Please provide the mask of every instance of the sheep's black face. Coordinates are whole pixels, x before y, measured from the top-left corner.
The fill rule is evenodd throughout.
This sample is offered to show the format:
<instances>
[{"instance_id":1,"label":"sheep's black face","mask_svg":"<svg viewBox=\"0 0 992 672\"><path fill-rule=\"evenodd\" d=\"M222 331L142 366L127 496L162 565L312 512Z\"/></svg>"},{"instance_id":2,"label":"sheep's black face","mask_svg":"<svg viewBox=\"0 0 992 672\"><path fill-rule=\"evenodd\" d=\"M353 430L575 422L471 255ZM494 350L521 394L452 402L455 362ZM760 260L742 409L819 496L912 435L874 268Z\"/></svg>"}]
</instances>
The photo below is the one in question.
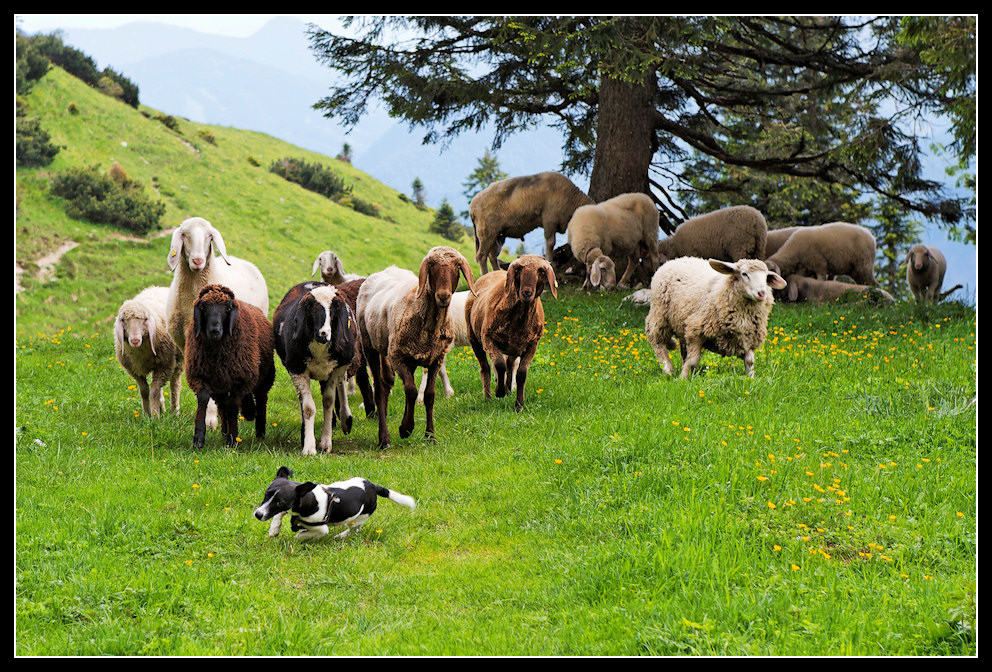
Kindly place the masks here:
<instances>
[{"instance_id":1,"label":"sheep's black face","mask_svg":"<svg viewBox=\"0 0 992 672\"><path fill-rule=\"evenodd\" d=\"M209 304L197 307L194 311L194 327L196 336L201 337L210 342L218 342L228 333L230 333L237 319L237 307L232 303L225 303L221 304Z\"/></svg>"}]
</instances>

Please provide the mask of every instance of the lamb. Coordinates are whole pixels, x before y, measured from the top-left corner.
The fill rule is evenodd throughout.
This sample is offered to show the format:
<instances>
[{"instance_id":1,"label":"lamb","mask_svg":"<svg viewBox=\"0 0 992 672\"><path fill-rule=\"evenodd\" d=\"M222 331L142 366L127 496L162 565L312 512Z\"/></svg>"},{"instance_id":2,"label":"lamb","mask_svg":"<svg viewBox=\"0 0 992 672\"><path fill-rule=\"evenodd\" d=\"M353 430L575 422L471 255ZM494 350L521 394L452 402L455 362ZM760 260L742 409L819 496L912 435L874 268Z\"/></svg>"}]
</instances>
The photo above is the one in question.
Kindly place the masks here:
<instances>
[{"instance_id":1,"label":"lamb","mask_svg":"<svg viewBox=\"0 0 992 672\"><path fill-rule=\"evenodd\" d=\"M476 295L468 298L466 311L469 328L469 341L478 360L485 399L491 399L491 373L487 356L492 359L497 381L495 396L500 398L506 395L508 386L507 371L514 359L519 358L515 374L516 395L515 408L518 412L524 409L524 395L527 372L545 328L543 305L540 298L545 288L550 287L553 296L557 299L557 282L555 274L549 262L536 255L522 255L512 262L507 271L495 271L481 277L476 285Z\"/></svg>"},{"instance_id":2,"label":"lamb","mask_svg":"<svg viewBox=\"0 0 992 672\"><path fill-rule=\"evenodd\" d=\"M242 259L227 255L226 247L220 232L206 220L200 217L186 219L173 233L167 263L173 274L166 309L168 331L181 355L184 351L187 332L192 316L193 306L201 289L208 284L219 284L231 288L239 299L259 308L263 314L268 315L269 302L267 286L263 276L255 265ZM206 424L210 427L217 427L215 404L211 401L207 410ZM213 262L214 249L225 263Z\"/></svg>"},{"instance_id":3,"label":"lamb","mask_svg":"<svg viewBox=\"0 0 992 672\"><path fill-rule=\"evenodd\" d=\"M770 289L783 289L787 282L776 273L769 270L763 261L755 259L743 259L732 263L721 260L681 257L663 264L652 278L650 308L645 321L645 332L665 373L671 375L674 370L667 350L674 347L673 336L679 339L683 358L681 379L687 379L698 364L703 348L724 356L733 356L743 358L746 376L753 376L755 351L765 340L767 333L767 321L774 302Z\"/></svg>"},{"instance_id":4,"label":"lamb","mask_svg":"<svg viewBox=\"0 0 992 672\"><path fill-rule=\"evenodd\" d=\"M680 257L691 257L714 258L732 262L743 258L764 259L768 224L761 212L750 206L741 205L724 208L688 219L678 226L673 234L658 242L657 247L661 263Z\"/></svg>"},{"instance_id":5,"label":"lamb","mask_svg":"<svg viewBox=\"0 0 992 672\"><path fill-rule=\"evenodd\" d=\"M288 373L296 391L301 413L301 441L303 456L315 455L314 425L316 410L311 389L311 380L319 380L323 405L324 422L319 445L326 452L332 452L332 420L337 406L344 434L349 434L352 424L352 416L349 409L346 382L349 370L359 359L360 350L355 316L344 297L340 295L334 285L322 282L305 282L292 286L274 312L272 323L275 349Z\"/></svg>"},{"instance_id":6,"label":"lamb","mask_svg":"<svg viewBox=\"0 0 992 672\"><path fill-rule=\"evenodd\" d=\"M765 259L768 268L785 278L794 274L824 280L837 275L849 275L855 283L878 286L874 273L876 246L875 238L869 230L861 226L842 222L835 222L811 227L800 227L791 235L777 252Z\"/></svg>"},{"instance_id":7,"label":"lamb","mask_svg":"<svg viewBox=\"0 0 992 672\"><path fill-rule=\"evenodd\" d=\"M906 279L912 293L917 302L928 302L935 303L941 299L940 293L947 267L944 255L935 247L922 244L915 244L909 251L906 257Z\"/></svg>"},{"instance_id":8,"label":"lamb","mask_svg":"<svg viewBox=\"0 0 992 672\"><path fill-rule=\"evenodd\" d=\"M642 257L646 257L652 270L657 267L660 260L657 251L658 247L659 213L650 196L640 193L625 193L597 204L585 205L577 208L568 224L567 231L568 242L574 257L586 265L586 279L582 287L601 285L609 290L618 285L626 288ZM610 258L614 254L628 257L628 264L618 284L615 280L615 264Z\"/></svg>"},{"instance_id":9,"label":"lamb","mask_svg":"<svg viewBox=\"0 0 992 672\"><path fill-rule=\"evenodd\" d=\"M323 282L334 285L339 285L349 281L358 279L362 276L355 274L345 274L343 264L340 259L333 251L325 250L318 255L314 262L311 277L313 277L319 268Z\"/></svg>"},{"instance_id":10,"label":"lamb","mask_svg":"<svg viewBox=\"0 0 992 672\"><path fill-rule=\"evenodd\" d=\"M151 416L159 415L165 405L163 390L167 382L170 386L171 404L172 410L178 413L182 368L182 357L169 334L166 324L166 311L168 288L152 286L143 290L133 298L122 302L115 319L114 332L115 351L118 362L136 382L141 396L142 407L145 414ZM149 374L151 378L150 386L148 380Z\"/></svg>"},{"instance_id":11,"label":"lamb","mask_svg":"<svg viewBox=\"0 0 992 672\"><path fill-rule=\"evenodd\" d=\"M195 417L193 447L200 448L205 444L205 417L209 399L215 400L221 419L221 428L228 446L233 446L238 437L238 415L240 410L246 420L255 420L255 437L261 440L265 436L267 398L275 378L274 355L274 337L272 324L261 310L249 303L235 298L235 294L230 288L217 284L209 284L201 289L193 306L193 314L187 333L185 353L185 370L187 383L197 396L197 409Z\"/></svg>"},{"instance_id":12,"label":"lamb","mask_svg":"<svg viewBox=\"0 0 992 672\"><path fill-rule=\"evenodd\" d=\"M820 280L793 274L787 277L788 291L788 301L792 302L803 301L814 303L820 303L837 300L849 292L861 293L867 298L880 299L889 302L895 302L894 296L881 288L860 284L856 284L835 280Z\"/></svg>"},{"instance_id":13,"label":"lamb","mask_svg":"<svg viewBox=\"0 0 992 672\"><path fill-rule=\"evenodd\" d=\"M491 184L473 197L468 208L475 232L475 256L483 274L488 273L490 260L494 270L499 268L497 257L501 248L501 241L508 237L521 238L535 228L543 228L546 245L545 259L551 258L557 233L564 233L574 211L580 206L594 202L564 175L554 172L543 172L534 175L509 178Z\"/></svg>"},{"instance_id":14,"label":"lamb","mask_svg":"<svg viewBox=\"0 0 992 672\"><path fill-rule=\"evenodd\" d=\"M454 337L454 330L448 310L461 273L465 275L470 291L475 292L475 283L466 258L454 248L443 246L430 248L422 261L418 276L407 270L392 266L370 275L359 290L357 301L359 329L367 362L372 372L379 428L378 445L383 449L390 446L390 435L386 424L388 396L398 373L404 385L406 404L400 427L400 438L411 436L414 426L414 412L418 392L413 373L418 366L427 370L427 385L424 395L426 418L425 439L434 439L433 409L434 405L434 386L439 367Z\"/></svg>"}]
</instances>

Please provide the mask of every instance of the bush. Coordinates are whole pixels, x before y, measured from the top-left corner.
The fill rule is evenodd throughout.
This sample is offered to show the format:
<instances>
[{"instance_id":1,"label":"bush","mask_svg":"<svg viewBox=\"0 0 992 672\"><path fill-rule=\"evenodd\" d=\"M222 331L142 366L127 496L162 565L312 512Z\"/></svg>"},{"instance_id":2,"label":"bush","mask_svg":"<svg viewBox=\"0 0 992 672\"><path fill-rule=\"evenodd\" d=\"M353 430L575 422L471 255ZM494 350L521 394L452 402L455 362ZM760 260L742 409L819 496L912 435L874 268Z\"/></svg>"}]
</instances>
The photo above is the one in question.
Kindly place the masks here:
<instances>
[{"instance_id":1,"label":"bush","mask_svg":"<svg viewBox=\"0 0 992 672\"><path fill-rule=\"evenodd\" d=\"M16 161L18 167L34 167L48 165L60 151L60 147L50 142L50 135L42 129L38 119L18 116L16 120Z\"/></svg>"},{"instance_id":2,"label":"bush","mask_svg":"<svg viewBox=\"0 0 992 672\"><path fill-rule=\"evenodd\" d=\"M335 200L343 196L350 196L352 190L340 176L318 163L310 164L301 159L284 158L274 161L270 166L270 172L277 174L287 180L298 184L309 190L323 195L328 198Z\"/></svg>"},{"instance_id":3,"label":"bush","mask_svg":"<svg viewBox=\"0 0 992 672\"><path fill-rule=\"evenodd\" d=\"M179 123L177 119L171 115L158 114L153 118L158 121L164 125L171 130L179 132Z\"/></svg>"},{"instance_id":4,"label":"bush","mask_svg":"<svg viewBox=\"0 0 992 672\"><path fill-rule=\"evenodd\" d=\"M52 193L66 200L66 213L72 218L83 219L96 223L105 223L140 234L144 234L156 228L167 207L162 202L149 200L140 182L129 179L122 169L113 176L101 174L95 166L90 168L72 169L54 177L52 181Z\"/></svg>"}]
</instances>

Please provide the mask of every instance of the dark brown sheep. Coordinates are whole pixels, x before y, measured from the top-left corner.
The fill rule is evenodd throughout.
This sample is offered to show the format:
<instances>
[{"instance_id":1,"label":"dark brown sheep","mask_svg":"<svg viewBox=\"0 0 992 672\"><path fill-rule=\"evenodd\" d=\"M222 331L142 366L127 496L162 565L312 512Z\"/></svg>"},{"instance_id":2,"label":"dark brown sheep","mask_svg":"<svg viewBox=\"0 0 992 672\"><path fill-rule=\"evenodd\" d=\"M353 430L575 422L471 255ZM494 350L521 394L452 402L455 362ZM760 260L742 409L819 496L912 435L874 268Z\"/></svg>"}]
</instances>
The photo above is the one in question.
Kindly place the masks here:
<instances>
[{"instance_id":1,"label":"dark brown sheep","mask_svg":"<svg viewBox=\"0 0 992 672\"><path fill-rule=\"evenodd\" d=\"M205 418L208 401L212 398L216 403L221 420L221 427L228 445L233 445L238 438L238 417L239 409L247 420L255 419L255 434L260 440L265 434L267 396L274 382L274 337L271 323L259 308L235 298L233 290L223 285L211 284L201 289L193 306L193 315L187 331L185 350L185 371L187 383L197 396L193 447L198 449L205 444Z\"/></svg>"}]
</instances>

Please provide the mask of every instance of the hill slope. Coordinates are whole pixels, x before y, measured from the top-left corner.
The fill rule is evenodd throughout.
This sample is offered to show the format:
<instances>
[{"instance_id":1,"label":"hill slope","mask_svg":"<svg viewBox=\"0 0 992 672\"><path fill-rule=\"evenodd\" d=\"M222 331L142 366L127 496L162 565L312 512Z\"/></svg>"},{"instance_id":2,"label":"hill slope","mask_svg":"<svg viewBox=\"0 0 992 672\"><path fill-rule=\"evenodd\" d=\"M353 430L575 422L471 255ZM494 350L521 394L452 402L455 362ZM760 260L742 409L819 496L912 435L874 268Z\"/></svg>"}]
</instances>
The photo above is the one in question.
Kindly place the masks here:
<instances>
[{"instance_id":1,"label":"hill slope","mask_svg":"<svg viewBox=\"0 0 992 672\"><path fill-rule=\"evenodd\" d=\"M427 248L451 242L427 231L434 211L418 209L391 189L345 162L307 151L264 134L179 120L177 131L154 119L163 113L143 106L138 111L98 92L56 67L26 95L29 115L40 118L42 126L63 149L48 167L17 171L16 261L25 271L14 307L19 330L48 332L110 323L120 302L151 284L167 285L172 278L166 264L170 230L189 216L204 216L222 232L229 254L252 260L265 274L273 307L292 284L309 278L314 258L324 249L334 249L345 262L347 272L367 274L393 264L416 270ZM115 162L167 205L162 230L139 239L107 227L68 218L60 201L49 194L49 177L70 168L93 166L104 172ZM354 196L379 206L381 218L367 216L308 191L269 172L271 161L292 156L333 168L353 189ZM53 281L37 279L38 259L69 241L79 244L59 261ZM472 243L468 237L453 245L471 258ZM72 103L79 113L68 112Z\"/></svg>"}]
</instances>

